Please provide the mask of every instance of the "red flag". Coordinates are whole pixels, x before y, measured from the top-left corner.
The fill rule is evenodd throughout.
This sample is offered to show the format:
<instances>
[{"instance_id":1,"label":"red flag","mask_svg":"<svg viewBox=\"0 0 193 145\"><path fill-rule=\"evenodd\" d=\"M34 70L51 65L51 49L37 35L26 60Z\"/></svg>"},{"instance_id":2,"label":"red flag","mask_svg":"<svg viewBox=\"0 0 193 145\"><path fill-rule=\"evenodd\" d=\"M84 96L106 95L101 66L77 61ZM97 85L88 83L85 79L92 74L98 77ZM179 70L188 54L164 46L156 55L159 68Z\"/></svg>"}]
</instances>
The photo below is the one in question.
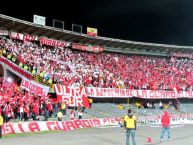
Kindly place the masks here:
<instances>
[{"instance_id":1,"label":"red flag","mask_svg":"<svg viewBox=\"0 0 193 145\"><path fill-rule=\"evenodd\" d=\"M83 102L83 106L86 108L90 108L90 105L88 99L84 94L82 97Z\"/></svg>"}]
</instances>

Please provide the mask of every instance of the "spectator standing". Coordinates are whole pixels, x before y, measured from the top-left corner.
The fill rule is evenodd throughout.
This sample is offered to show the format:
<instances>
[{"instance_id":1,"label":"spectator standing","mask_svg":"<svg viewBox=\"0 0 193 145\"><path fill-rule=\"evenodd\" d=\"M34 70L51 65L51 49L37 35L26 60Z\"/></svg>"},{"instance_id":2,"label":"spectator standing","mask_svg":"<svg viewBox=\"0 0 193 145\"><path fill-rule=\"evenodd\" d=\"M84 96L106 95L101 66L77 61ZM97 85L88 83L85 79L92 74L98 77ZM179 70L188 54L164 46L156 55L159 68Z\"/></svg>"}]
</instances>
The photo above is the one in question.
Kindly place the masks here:
<instances>
[{"instance_id":1,"label":"spectator standing","mask_svg":"<svg viewBox=\"0 0 193 145\"><path fill-rule=\"evenodd\" d=\"M83 111L81 110L79 110L78 113L78 119L82 119L83 115Z\"/></svg>"},{"instance_id":2,"label":"spectator standing","mask_svg":"<svg viewBox=\"0 0 193 145\"><path fill-rule=\"evenodd\" d=\"M26 105L24 108L24 120L27 121L28 121L29 117L29 107Z\"/></svg>"},{"instance_id":3,"label":"spectator standing","mask_svg":"<svg viewBox=\"0 0 193 145\"><path fill-rule=\"evenodd\" d=\"M45 122L46 121L48 121L49 116L49 112L47 108L47 106L44 111Z\"/></svg>"},{"instance_id":4,"label":"spectator standing","mask_svg":"<svg viewBox=\"0 0 193 145\"><path fill-rule=\"evenodd\" d=\"M19 109L21 110L19 110L20 112L20 120L22 121L24 118L24 109L22 104Z\"/></svg>"},{"instance_id":5,"label":"spectator standing","mask_svg":"<svg viewBox=\"0 0 193 145\"><path fill-rule=\"evenodd\" d=\"M124 120L123 118L124 124L123 122L126 132L126 145L130 145L129 142L130 136L132 137L132 141L133 145L136 145L135 135L136 129L136 117L132 114L131 109L128 109L128 114L124 116Z\"/></svg>"},{"instance_id":6,"label":"spectator standing","mask_svg":"<svg viewBox=\"0 0 193 145\"><path fill-rule=\"evenodd\" d=\"M160 143L161 141L162 143L164 136L166 130L168 135L168 140L172 139L171 138L170 125L170 116L168 112L166 111L165 111L161 118L162 128L160 139Z\"/></svg>"},{"instance_id":7,"label":"spectator standing","mask_svg":"<svg viewBox=\"0 0 193 145\"><path fill-rule=\"evenodd\" d=\"M161 101L160 101L159 105L160 109L163 109L163 105Z\"/></svg>"},{"instance_id":8,"label":"spectator standing","mask_svg":"<svg viewBox=\"0 0 193 145\"><path fill-rule=\"evenodd\" d=\"M153 100L152 103L152 109L155 109L155 104Z\"/></svg>"},{"instance_id":9,"label":"spectator standing","mask_svg":"<svg viewBox=\"0 0 193 145\"><path fill-rule=\"evenodd\" d=\"M62 114L65 115L66 115L66 105L63 101L61 104L61 106Z\"/></svg>"},{"instance_id":10,"label":"spectator standing","mask_svg":"<svg viewBox=\"0 0 193 145\"><path fill-rule=\"evenodd\" d=\"M49 113L49 117L51 117L53 112L53 107L51 102L50 101L49 99L47 105L47 106Z\"/></svg>"},{"instance_id":11,"label":"spectator standing","mask_svg":"<svg viewBox=\"0 0 193 145\"><path fill-rule=\"evenodd\" d=\"M0 113L0 138L2 138L2 130L3 122L3 118Z\"/></svg>"},{"instance_id":12,"label":"spectator standing","mask_svg":"<svg viewBox=\"0 0 193 145\"><path fill-rule=\"evenodd\" d=\"M70 120L74 120L75 118L75 110L73 108L70 112Z\"/></svg>"},{"instance_id":13,"label":"spectator standing","mask_svg":"<svg viewBox=\"0 0 193 145\"><path fill-rule=\"evenodd\" d=\"M63 113L62 115L62 110L59 110L57 114L58 121L62 121Z\"/></svg>"}]
</instances>

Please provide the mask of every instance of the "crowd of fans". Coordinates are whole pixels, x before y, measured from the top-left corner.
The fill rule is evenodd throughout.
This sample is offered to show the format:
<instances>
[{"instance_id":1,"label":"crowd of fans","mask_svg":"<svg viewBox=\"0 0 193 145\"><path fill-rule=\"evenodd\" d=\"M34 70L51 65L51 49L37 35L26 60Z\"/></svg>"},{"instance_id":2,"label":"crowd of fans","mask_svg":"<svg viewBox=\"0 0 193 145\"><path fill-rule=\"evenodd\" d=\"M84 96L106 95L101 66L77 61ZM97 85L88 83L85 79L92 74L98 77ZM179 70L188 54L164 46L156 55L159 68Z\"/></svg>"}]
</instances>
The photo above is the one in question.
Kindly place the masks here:
<instances>
[{"instance_id":1,"label":"crowd of fans","mask_svg":"<svg viewBox=\"0 0 193 145\"><path fill-rule=\"evenodd\" d=\"M3 56L14 63L24 70L29 72L34 76L38 75L38 76L42 77L43 81L51 84L56 83L71 86L84 86L91 87L114 88L142 89L161 90L172 90L175 88L179 90L192 90L193 82L193 60L185 58L163 57L158 57L134 55L132 56L122 54L106 53L96 53L73 50L69 47L63 48L59 48L44 46L36 42L28 42L10 39L5 37L0 37L0 50ZM0 81L0 95L2 100L0 102L0 110L5 118L6 123L11 119L30 120L28 119L38 120L37 116L41 115L45 117L45 120L52 116L57 117L61 120L62 115L66 114L65 110L66 108L64 103L51 100L46 96L39 96L23 90L15 83L4 82ZM141 104L150 108L154 108L154 104L147 104ZM72 110L71 117L72 119L74 116L74 110ZM83 111L79 111L80 117L81 119Z\"/></svg>"},{"instance_id":2,"label":"crowd of fans","mask_svg":"<svg viewBox=\"0 0 193 145\"><path fill-rule=\"evenodd\" d=\"M60 109L62 104L54 101L47 96L39 96L35 94L26 91L19 87L15 82L11 82L1 79L0 82L0 112L4 118L5 122L7 122L11 120L12 119L18 119L27 121L28 119L38 120L37 116L41 115L48 118L48 117L55 116Z\"/></svg>"},{"instance_id":3,"label":"crowd of fans","mask_svg":"<svg viewBox=\"0 0 193 145\"><path fill-rule=\"evenodd\" d=\"M56 48L52 47L44 46L35 42L26 42L14 40L8 38L2 37L0 39L0 48L4 56L17 64L25 70L30 72L34 75L38 75L51 84L56 83L62 84L70 86L85 86L92 87L115 88L143 89L160 90L173 90L175 87L179 90L192 90L193 82L193 60L184 58L141 56L138 55L130 56L122 54L105 53L95 53L72 50L70 47L66 48Z\"/></svg>"},{"instance_id":4,"label":"crowd of fans","mask_svg":"<svg viewBox=\"0 0 193 145\"><path fill-rule=\"evenodd\" d=\"M41 120L48 121L49 118L57 118L58 121L62 121L64 116L69 115L68 119L72 120L76 118L81 119L82 119L83 114L84 110L84 107L72 107L68 106L63 102L56 99L52 97L51 96L50 94L46 96L40 96L22 89L16 82L12 82L7 79L2 79L1 77L0 82L0 113L3 117L4 118L4 122L8 122L12 120L28 121L31 120ZM77 117L75 115L77 112ZM68 115L67 112L67 108L68 110Z\"/></svg>"}]
</instances>

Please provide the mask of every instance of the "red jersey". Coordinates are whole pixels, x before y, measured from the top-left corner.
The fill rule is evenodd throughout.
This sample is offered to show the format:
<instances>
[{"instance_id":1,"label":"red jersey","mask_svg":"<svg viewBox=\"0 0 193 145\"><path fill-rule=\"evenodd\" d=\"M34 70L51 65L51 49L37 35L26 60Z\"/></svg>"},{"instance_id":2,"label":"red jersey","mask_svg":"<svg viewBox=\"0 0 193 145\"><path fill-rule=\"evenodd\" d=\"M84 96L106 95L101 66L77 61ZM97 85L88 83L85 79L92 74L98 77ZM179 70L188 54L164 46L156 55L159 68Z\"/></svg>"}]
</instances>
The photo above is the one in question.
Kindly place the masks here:
<instances>
[{"instance_id":1,"label":"red jersey","mask_svg":"<svg viewBox=\"0 0 193 145\"><path fill-rule=\"evenodd\" d=\"M169 127L170 125L170 117L167 111L165 111L163 116L161 118L161 122L163 127Z\"/></svg>"}]
</instances>

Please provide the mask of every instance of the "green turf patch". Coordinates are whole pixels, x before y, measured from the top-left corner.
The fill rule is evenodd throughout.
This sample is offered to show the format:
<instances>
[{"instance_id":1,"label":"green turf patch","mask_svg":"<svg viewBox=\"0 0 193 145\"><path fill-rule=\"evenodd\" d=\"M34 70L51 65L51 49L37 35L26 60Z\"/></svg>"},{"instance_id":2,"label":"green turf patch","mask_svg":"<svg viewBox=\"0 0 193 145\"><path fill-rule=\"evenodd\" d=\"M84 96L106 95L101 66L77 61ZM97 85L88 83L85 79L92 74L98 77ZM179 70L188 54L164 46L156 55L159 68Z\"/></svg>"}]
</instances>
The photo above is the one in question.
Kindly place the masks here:
<instances>
[{"instance_id":1,"label":"green turf patch","mask_svg":"<svg viewBox=\"0 0 193 145\"><path fill-rule=\"evenodd\" d=\"M3 138L9 138L22 137L30 136L34 135L43 134L56 133L65 132L63 131L43 131L39 132L35 132L23 133L9 134L3 135Z\"/></svg>"}]
</instances>

